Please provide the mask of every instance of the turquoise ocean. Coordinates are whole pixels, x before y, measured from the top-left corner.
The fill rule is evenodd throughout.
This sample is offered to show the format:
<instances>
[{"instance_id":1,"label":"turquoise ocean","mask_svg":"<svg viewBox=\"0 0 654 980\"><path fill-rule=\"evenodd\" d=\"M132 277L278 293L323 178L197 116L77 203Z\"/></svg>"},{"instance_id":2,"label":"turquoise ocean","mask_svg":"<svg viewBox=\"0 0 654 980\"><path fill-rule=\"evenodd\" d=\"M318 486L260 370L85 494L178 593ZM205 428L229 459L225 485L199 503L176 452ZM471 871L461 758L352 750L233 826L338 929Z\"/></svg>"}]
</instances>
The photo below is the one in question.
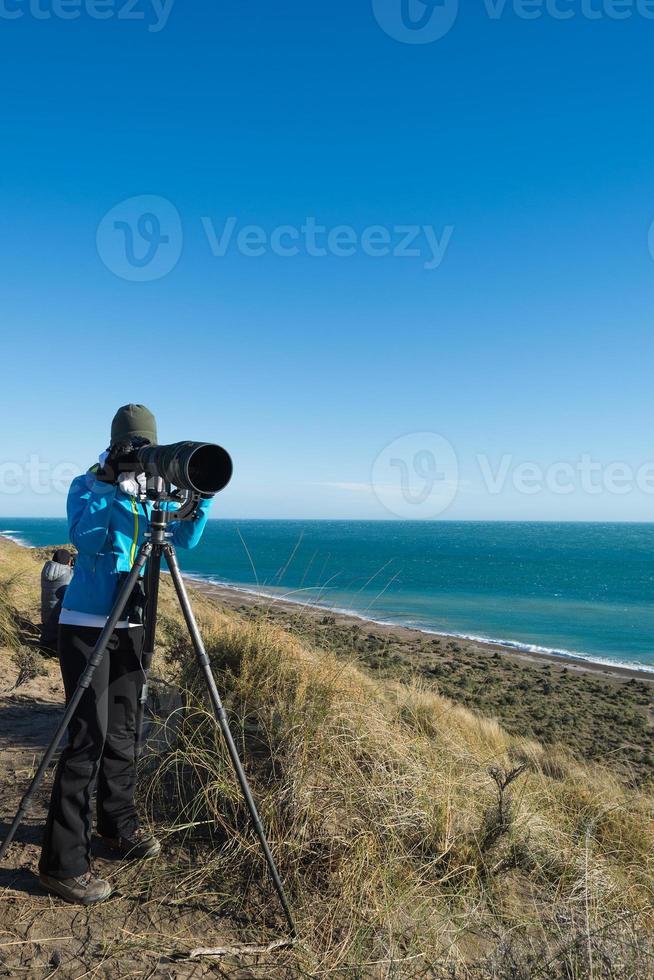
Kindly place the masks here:
<instances>
[{"instance_id":1,"label":"turquoise ocean","mask_svg":"<svg viewBox=\"0 0 654 980\"><path fill-rule=\"evenodd\" d=\"M206 580L343 611L380 622L407 625L427 631L499 640L527 649L576 654L597 661L645 665L654 671L654 524L416 522L352 521L210 520L201 544L195 550L178 553L184 572ZM26 545L50 546L68 540L64 519L0 518L0 532Z\"/></svg>"}]
</instances>

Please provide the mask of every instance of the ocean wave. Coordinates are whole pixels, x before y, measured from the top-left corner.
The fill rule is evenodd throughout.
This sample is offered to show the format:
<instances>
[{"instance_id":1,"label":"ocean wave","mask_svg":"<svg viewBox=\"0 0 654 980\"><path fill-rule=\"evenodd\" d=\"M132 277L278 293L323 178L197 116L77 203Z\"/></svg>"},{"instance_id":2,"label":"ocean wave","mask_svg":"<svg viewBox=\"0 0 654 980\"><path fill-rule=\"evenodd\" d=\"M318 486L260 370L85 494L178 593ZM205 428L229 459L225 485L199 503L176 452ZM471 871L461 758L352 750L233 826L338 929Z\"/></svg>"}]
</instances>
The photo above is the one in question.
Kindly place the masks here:
<instances>
[{"instance_id":1,"label":"ocean wave","mask_svg":"<svg viewBox=\"0 0 654 980\"><path fill-rule=\"evenodd\" d=\"M24 538L20 537L21 532L11 529L0 529L0 536L6 538L23 547L30 547L29 543Z\"/></svg>"},{"instance_id":2,"label":"ocean wave","mask_svg":"<svg viewBox=\"0 0 654 980\"><path fill-rule=\"evenodd\" d=\"M519 653L542 655L560 658L564 660L579 661L609 668L634 670L654 674L654 666L636 661L621 661L590 654L580 651L548 647L522 641L468 633L440 631L417 624L410 619L380 619L352 609L311 601L248 586L237 586L232 583L207 576L185 574L185 577L209 583L236 592L326 611L382 626L407 628L424 634L463 640L512 649Z\"/></svg>"}]
</instances>

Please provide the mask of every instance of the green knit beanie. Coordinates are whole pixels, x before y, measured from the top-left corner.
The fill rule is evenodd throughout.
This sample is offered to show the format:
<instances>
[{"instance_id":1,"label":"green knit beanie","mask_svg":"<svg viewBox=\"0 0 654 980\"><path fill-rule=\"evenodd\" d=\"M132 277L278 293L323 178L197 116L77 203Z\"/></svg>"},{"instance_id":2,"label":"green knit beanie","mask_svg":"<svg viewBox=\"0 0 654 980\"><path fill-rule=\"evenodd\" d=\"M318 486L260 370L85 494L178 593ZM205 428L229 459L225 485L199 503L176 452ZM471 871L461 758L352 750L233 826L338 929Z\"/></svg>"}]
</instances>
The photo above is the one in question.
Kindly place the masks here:
<instances>
[{"instance_id":1,"label":"green knit beanie","mask_svg":"<svg viewBox=\"0 0 654 980\"><path fill-rule=\"evenodd\" d=\"M145 406L138 404L128 404L118 409L113 419L111 427L111 445L129 442L137 437L146 438L153 444L157 443L156 421L153 415Z\"/></svg>"}]
</instances>

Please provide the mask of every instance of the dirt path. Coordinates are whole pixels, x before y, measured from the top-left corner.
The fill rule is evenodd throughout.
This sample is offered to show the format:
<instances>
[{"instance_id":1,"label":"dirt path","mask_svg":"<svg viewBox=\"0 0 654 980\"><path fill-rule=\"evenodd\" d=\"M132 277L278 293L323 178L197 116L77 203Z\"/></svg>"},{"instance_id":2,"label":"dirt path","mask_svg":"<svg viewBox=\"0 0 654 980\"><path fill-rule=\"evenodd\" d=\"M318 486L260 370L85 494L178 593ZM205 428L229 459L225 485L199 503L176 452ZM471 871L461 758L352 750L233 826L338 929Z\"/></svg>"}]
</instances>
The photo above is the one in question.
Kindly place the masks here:
<instances>
[{"instance_id":1,"label":"dirt path","mask_svg":"<svg viewBox=\"0 0 654 980\"><path fill-rule=\"evenodd\" d=\"M122 864L98 846L93 868L117 887L113 898L94 909L73 906L42 892L35 874L51 783L48 775L0 870L0 976L45 978L132 977L189 978L210 976L247 978L267 975L232 958L216 964L208 962L176 962L175 954L183 955L193 948L229 944L239 940L230 923L207 914L201 908L185 909L166 888L156 887L165 878L166 853L144 866ZM16 675L8 650L0 651L0 711L0 835L2 839L62 713L62 690L57 662L47 661L47 675L28 682L14 693L6 693Z\"/></svg>"}]
</instances>

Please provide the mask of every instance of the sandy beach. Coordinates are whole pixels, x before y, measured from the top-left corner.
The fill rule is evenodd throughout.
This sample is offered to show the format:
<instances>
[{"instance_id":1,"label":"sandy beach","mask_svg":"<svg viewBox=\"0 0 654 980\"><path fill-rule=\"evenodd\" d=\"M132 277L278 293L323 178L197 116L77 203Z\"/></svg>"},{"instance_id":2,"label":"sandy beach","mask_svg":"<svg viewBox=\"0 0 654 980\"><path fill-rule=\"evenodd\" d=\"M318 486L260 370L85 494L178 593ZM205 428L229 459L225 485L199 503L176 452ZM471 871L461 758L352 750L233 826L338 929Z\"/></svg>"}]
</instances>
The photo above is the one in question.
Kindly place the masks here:
<instances>
[{"instance_id":1,"label":"sandy beach","mask_svg":"<svg viewBox=\"0 0 654 980\"><path fill-rule=\"evenodd\" d=\"M332 618L336 627L364 629L371 634L390 639L394 638L422 649L425 638L456 643L468 651L489 655L496 653L513 660L526 663L539 664L547 663L562 668L610 677L642 680L654 684L654 669L639 668L635 666L625 666L587 659L566 654L521 650L515 646L479 639L467 639L455 634L437 634L397 625L380 623L324 607L290 601L275 597L267 597L234 587L216 585L191 576L187 576L190 585L224 605L238 610L257 609L284 620L305 616L308 622L318 624L327 616Z\"/></svg>"}]
</instances>

